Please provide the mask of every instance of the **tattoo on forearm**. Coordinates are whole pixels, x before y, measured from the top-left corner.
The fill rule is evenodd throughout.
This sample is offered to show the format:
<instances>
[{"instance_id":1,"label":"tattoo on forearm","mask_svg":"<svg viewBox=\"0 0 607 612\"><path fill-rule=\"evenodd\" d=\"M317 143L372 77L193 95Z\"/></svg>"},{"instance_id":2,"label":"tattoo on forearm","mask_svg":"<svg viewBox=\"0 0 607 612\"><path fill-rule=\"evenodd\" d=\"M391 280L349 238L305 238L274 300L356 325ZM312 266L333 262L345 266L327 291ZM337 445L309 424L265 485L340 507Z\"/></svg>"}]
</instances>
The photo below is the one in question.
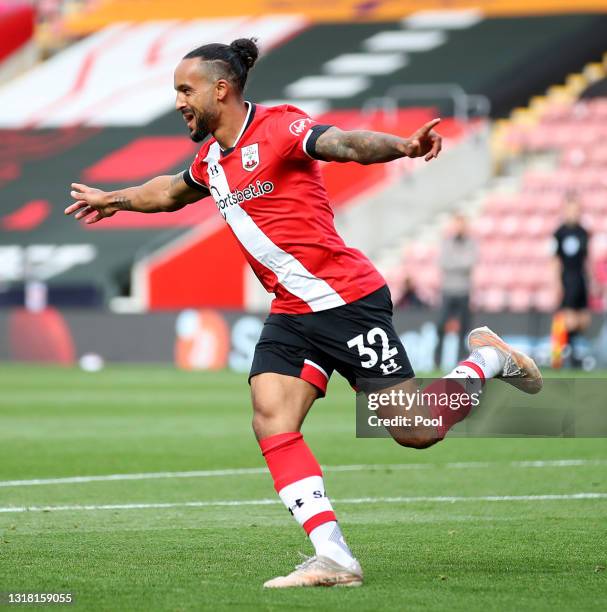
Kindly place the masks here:
<instances>
[{"instance_id":1,"label":"tattoo on forearm","mask_svg":"<svg viewBox=\"0 0 607 612\"><path fill-rule=\"evenodd\" d=\"M133 206L131 201L129 197L117 195L113 198L112 202L119 210L128 211L133 211Z\"/></svg>"},{"instance_id":2,"label":"tattoo on forearm","mask_svg":"<svg viewBox=\"0 0 607 612\"><path fill-rule=\"evenodd\" d=\"M173 175L171 178L170 183L170 187L173 188L179 186L183 183L183 177L182 173L178 173L180 174Z\"/></svg>"},{"instance_id":3,"label":"tattoo on forearm","mask_svg":"<svg viewBox=\"0 0 607 612\"><path fill-rule=\"evenodd\" d=\"M316 151L319 157L326 160L345 161L354 161L367 164L390 161L405 156L404 147L406 140L395 136L378 132L360 130L347 132L329 130L319 138L316 144Z\"/></svg>"}]
</instances>

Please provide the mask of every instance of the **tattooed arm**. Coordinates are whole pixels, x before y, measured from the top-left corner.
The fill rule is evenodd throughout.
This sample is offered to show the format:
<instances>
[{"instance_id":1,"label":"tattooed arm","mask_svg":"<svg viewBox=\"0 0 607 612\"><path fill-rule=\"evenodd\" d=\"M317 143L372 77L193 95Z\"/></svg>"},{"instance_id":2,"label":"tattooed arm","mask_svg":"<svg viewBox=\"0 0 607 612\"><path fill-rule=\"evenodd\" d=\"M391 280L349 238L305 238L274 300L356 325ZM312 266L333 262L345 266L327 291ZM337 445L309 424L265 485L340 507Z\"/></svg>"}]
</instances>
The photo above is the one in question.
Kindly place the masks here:
<instances>
[{"instance_id":1,"label":"tattooed arm","mask_svg":"<svg viewBox=\"0 0 607 612\"><path fill-rule=\"evenodd\" d=\"M432 129L439 123L441 119L435 119L427 123L408 138L403 138L384 133L378 132L357 130L353 131L342 131L332 126L316 140L315 151L318 158L327 161L335 161L344 162L353 161L363 164L369 164L386 162L403 157L418 157L425 156L426 162L437 157L442 147L442 137Z\"/></svg>"},{"instance_id":2,"label":"tattooed arm","mask_svg":"<svg viewBox=\"0 0 607 612\"><path fill-rule=\"evenodd\" d=\"M70 215L75 213L75 219L84 219L87 224L95 223L114 214L119 211L133 211L147 213L175 211L208 195L208 191L196 189L186 183L182 173L172 176L159 176L139 186L127 188L111 192L107 192L81 184L73 183L70 195L77 201L65 209L65 214Z\"/></svg>"}]
</instances>

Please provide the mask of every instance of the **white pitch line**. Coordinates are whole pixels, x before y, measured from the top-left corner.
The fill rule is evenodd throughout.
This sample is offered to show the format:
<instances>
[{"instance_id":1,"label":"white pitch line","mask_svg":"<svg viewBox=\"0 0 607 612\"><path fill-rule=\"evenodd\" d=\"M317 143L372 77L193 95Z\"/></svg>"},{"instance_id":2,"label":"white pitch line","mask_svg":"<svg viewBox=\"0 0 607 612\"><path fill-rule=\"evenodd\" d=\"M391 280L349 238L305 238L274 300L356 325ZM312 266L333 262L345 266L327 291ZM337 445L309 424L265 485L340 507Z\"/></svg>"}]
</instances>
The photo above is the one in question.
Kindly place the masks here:
<instances>
[{"instance_id":1,"label":"white pitch line","mask_svg":"<svg viewBox=\"0 0 607 612\"><path fill-rule=\"evenodd\" d=\"M586 493L585 492L569 494L519 495L489 496L474 496L470 497L456 496L383 497L348 498L332 500L337 504L411 503L429 502L434 503L478 502L529 501L551 501L574 500L607 499L607 493ZM275 499L257 499L259 500L207 501L179 502L171 503L144 503L122 504L90 505L38 506L0 507L0 513L50 512L61 511L108 510L153 509L180 508L226 507L281 505L282 501Z\"/></svg>"},{"instance_id":2,"label":"white pitch line","mask_svg":"<svg viewBox=\"0 0 607 612\"><path fill-rule=\"evenodd\" d=\"M256 474L262 474L268 471L264 466L259 468L239 468L231 469L170 472L131 473L90 476L82 476L39 479L0 481L0 487L12 487L57 484L73 484L93 482L138 480L174 478L213 477Z\"/></svg>"},{"instance_id":3,"label":"white pitch line","mask_svg":"<svg viewBox=\"0 0 607 612\"><path fill-rule=\"evenodd\" d=\"M82 476L36 479L0 481L0 487L12 487L63 484L76 484L94 482L120 481L177 478L198 478L265 474L269 471L264 466L255 468L241 468L210 470L184 471L175 471ZM347 472L393 470L411 470L435 468L456 469L481 469L493 467L530 468L571 467L594 465L607 465L607 460L575 459L563 459L559 460L542 460L514 461L505 463L495 462L454 462L442 464L430 463L384 464L363 464L322 466L323 472Z\"/></svg>"}]
</instances>

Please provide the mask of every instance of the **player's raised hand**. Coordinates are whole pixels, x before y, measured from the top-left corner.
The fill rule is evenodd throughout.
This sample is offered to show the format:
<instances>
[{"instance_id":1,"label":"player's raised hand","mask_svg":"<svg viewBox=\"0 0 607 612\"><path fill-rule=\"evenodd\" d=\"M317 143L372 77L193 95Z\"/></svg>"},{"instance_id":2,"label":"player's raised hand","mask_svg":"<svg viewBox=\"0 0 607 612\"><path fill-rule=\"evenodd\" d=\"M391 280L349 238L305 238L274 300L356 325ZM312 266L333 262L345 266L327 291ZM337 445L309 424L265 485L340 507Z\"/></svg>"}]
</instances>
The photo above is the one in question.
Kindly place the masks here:
<instances>
[{"instance_id":1,"label":"player's raised hand","mask_svg":"<svg viewBox=\"0 0 607 612\"><path fill-rule=\"evenodd\" d=\"M71 183L72 190L69 195L77 201L65 209L64 214L69 215L74 214L74 218L79 220L83 218L86 224L91 224L113 215L119 209L109 201L107 193L99 189L89 187L83 184Z\"/></svg>"},{"instance_id":2,"label":"player's raised hand","mask_svg":"<svg viewBox=\"0 0 607 612\"><path fill-rule=\"evenodd\" d=\"M406 155L412 158L424 156L426 161L437 158L442 148L442 136L432 129L442 121L438 118L427 123L413 134L409 138L404 146Z\"/></svg>"}]
</instances>

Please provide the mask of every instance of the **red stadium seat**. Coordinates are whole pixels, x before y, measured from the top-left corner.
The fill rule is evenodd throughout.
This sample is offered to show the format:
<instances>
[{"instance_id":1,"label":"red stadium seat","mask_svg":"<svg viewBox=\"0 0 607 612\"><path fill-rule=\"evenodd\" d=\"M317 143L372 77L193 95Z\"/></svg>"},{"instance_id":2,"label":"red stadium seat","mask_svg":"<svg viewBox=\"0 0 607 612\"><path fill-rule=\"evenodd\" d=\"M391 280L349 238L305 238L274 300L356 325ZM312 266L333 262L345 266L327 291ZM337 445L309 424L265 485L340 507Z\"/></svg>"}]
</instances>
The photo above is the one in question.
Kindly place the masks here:
<instances>
[{"instance_id":1,"label":"red stadium seat","mask_svg":"<svg viewBox=\"0 0 607 612\"><path fill-rule=\"evenodd\" d=\"M479 247L479 260L486 263L501 262L510 257L510 245L511 241L507 239L497 238L489 238L480 242Z\"/></svg>"},{"instance_id":2,"label":"red stadium seat","mask_svg":"<svg viewBox=\"0 0 607 612\"><path fill-rule=\"evenodd\" d=\"M545 288L533 294L533 304L538 311L547 312L552 312L558 307L559 299L559 292L557 288Z\"/></svg>"},{"instance_id":3,"label":"red stadium seat","mask_svg":"<svg viewBox=\"0 0 607 612\"><path fill-rule=\"evenodd\" d=\"M593 147L588 153L588 156L590 163L600 166L607 166L607 146L603 145Z\"/></svg>"},{"instance_id":4,"label":"red stadium seat","mask_svg":"<svg viewBox=\"0 0 607 612\"><path fill-rule=\"evenodd\" d=\"M523 216L531 213L533 209L533 199L526 196L526 194L518 193L513 201L514 203L510 210L511 213L515 213Z\"/></svg>"},{"instance_id":5,"label":"red stadium seat","mask_svg":"<svg viewBox=\"0 0 607 612\"><path fill-rule=\"evenodd\" d=\"M560 122L565 120L570 117L571 113L571 105L567 103L556 103L552 102L544 112L542 119L542 123Z\"/></svg>"},{"instance_id":6,"label":"red stadium seat","mask_svg":"<svg viewBox=\"0 0 607 612\"><path fill-rule=\"evenodd\" d=\"M541 239L535 239L530 242L529 249L530 256L541 261L547 261L554 255L553 248L553 240L552 235L556 224L547 225L548 235Z\"/></svg>"},{"instance_id":7,"label":"red stadium seat","mask_svg":"<svg viewBox=\"0 0 607 612\"><path fill-rule=\"evenodd\" d=\"M516 286L519 272L519 266L515 263L500 263L502 264L496 265L492 268L493 280L493 284L500 287L509 289L514 286Z\"/></svg>"},{"instance_id":8,"label":"red stadium seat","mask_svg":"<svg viewBox=\"0 0 607 612\"><path fill-rule=\"evenodd\" d=\"M597 215L596 220L594 226L589 228L593 234L607 234L607 216L603 215Z\"/></svg>"},{"instance_id":9,"label":"red stadium seat","mask_svg":"<svg viewBox=\"0 0 607 612\"><path fill-rule=\"evenodd\" d=\"M607 210L607 192L599 191L590 191L580 195L580 201L583 211L587 213L604 214Z\"/></svg>"},{"instance_id":10,"label":"red stadium seat","mask_svg":"<svg viewBox=\"0 0 607 612\"><path fill-rule=\"evenodd\" d=\"M603 232L597 233L591 237L589 245L589 254L591 259L595 260L599 258L607 257L607 231Z\"/></svg>"},{"instance_id":11,"label":"red stadium seat","mask_svg":"<svg viewBox=\"0 0 607 612\"><path fill-rule=\"evenodd\" d=\"M405 262L427 262L436 261L438 256L438 251L437 246L430 243L419 242L415 242L406 246L404 252Z\"/></svg>"},{"instance_id":12,"label":"red stadium seat","mask_svg":"<svg viewBox=\"0 0 607 612\"><path fill-rule=\"evenodd\" d=\"M541 287L545 287L550 276L550 265L547 263L536 263L521 267L519 280L523 286L529 289L537 289Z\"/></svg>"},{"instance_id":13,"label":"red stadium seat","mask_svg":"<svg viewBox=\"0 0 607 612\"><path fill-rule=\"evenodd\" d=\"M513 209L517 207L518 199L516 195L492 194L486 201L483 208L484 212L493 216L497 216L511 213Z\"/></svg>"},{"instance_id":14,"label":"red stadium seat","mask_svg":"<svg viewBox=\"0 0 607 612\"><path fill-rule=\"evenodd\" d=\"M488 312L498 312L504 310L507 304L507 295L505 291L499 288L492 288L481 294L480 299L479 308Z\"/></svg>"},{"instance_id":15,"label":"red stadium seat","mask_svg":"<svg viewBox=\"0 0 607 612\"><path fill-rule=\"evenodd\" d=\"M532 305L532 295L530 291L523 288L513 290L510 294L508 301L509 309L515 312L524 312L529 310Z\"/></svg>"},{"instance_id":16,"label":"red stadium seat","mask_svg":"<svg viewBox=\"0 0 607 612\"><path fill-rule=\"evenodd\" d=\"M566 149L562 151L561 158L561 165L568 167L578 167L588 162L591 152L581 147L576 147L572 149Z\"/></svg>"},{"instance_id":17,"label":"red stadium seat","mask_svg":"<svg viewBox=\"0 0 607 612\"><path fill-rule=\"evenodd\" d=\"M515 263L520 262L520 260L526 257L528 241L517 237L513 237L504 244L503 255L502 260Z\"/></svg>"},{"instance_id":18,"label":"red stadium seat","mask_svg":"<svg viewBox=\"0 0 607 612\"><path fill-rule=\"evenodd\" d=\"M595 119L607 119L607 98L600 98L600 97L588 102L588 106L591 116Z\"/></svg>"},{"instance_id":19,"label":"red stadium seat","mask_svg":"<svg viewBox=\"0 0 607 612\"><path fill-rule=\"evenodd\" d=\"M555 139L555 136L551 129L547 129L542 126L536 126L525 134L524 143L525 149L532 151L540 151L558 147L558 143Z\"/></svg>"},{"instance_id":20,"label":"red stadium seat","mask_svg":"<svg viewBox=\"0 0 607 612\"><path fill-rule=\"evenodd\" d=\"M525 214L546 214L553 213L560 210L563 201L562 195L558 193L542 192L522 192L518 197L521 211Z\"/></svg>"},{"instance_id":21,"label":"red stadium seat","mask_svg":"<svg viewBox=\"0 0 607 612\"><path fill-rule=\"evenodd\" d=\"M512 214L505 217L497 224L496 233L504 237L511 237L516 236L520 234L523 223L523 219L520 217Z\"/></svg>"},{"instance_id":22,"label":"red stadium seat","mask_svg":"<svg viewBox=\"0 0 607 612\"><path fill-rule=\"evenodd\" d=\"M547 229L546 217L541 215L533 215L525 218L523 223L521 223L520 231L518 235L522 235L531 238L537 238L546 235Z\"/></svg>"},{"instance_id":23,"label":"red stadium seat","mask_svg":"<svg viewBox=\"0 0 607 612\"><path fill-rule=\"evenodd\" d=\"M555 173L531 170L525 173L523 180L523 187L526 192L539 192L551 190L559 190L567 188Z\"/></svg>"},{"instance_id":24,"label":"red stadium seat","mask_svg":"<svg viewBox=\"0 0 607 612\"><path fill-rule=\"evenodd\" d=\"M483 290L494 284L494 277L493 266L481 263L474 268L472 280L474 288L479 290Z\"/></svg>"},{"instance_id":25,"label":"red stadium seat","mask_svg":"<svg viewBox=\"0 0 607 612\"><path fill-rule=\"evenodd\" d=\"M497 225L495 216L485 214L476 220L471 229L474 236L480 239L493 239L495 236L496 225Z\"/></svg>"}]
</instances>

